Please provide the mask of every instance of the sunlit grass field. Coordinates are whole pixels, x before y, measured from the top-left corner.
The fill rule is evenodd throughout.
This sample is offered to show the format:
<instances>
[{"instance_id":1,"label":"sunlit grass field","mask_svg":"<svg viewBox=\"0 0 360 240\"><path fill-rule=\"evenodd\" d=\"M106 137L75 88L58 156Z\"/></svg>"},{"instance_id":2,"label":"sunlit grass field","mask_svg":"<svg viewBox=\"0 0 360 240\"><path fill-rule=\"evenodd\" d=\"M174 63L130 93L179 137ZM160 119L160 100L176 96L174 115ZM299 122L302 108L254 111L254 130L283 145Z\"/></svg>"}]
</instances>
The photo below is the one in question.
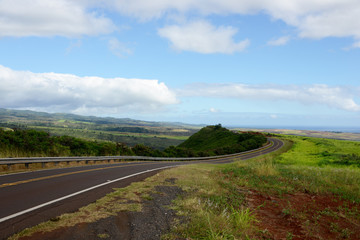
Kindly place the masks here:
<instances>
[{"instance_id":1,"label":"sunlit grass field","mask_svg":"<svg viewBox=\"0 0 360 240\"><path fill-rule=\"evenodd\" d=\"M318 166L346 167L359 168L360 166L360 142L350 141L346 141L329 139L319 138L304 137L290 136L286 136L286 140L287 139L293 142L293 148L289 151L276 158L276 162L279 163L289 165Z\"/></svg>"}]
</instances>

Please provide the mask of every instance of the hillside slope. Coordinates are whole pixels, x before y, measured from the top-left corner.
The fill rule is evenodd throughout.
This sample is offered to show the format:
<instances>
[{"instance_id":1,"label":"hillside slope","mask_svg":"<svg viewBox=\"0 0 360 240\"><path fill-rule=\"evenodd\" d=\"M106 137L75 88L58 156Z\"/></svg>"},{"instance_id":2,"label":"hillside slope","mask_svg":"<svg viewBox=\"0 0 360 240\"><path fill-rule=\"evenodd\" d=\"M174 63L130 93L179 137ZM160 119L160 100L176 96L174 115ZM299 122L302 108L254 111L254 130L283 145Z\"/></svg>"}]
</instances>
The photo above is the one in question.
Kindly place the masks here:
<instances>
[{"instance_id":1,"label":"hillside slope","mask_svg":"<svg viewBox=\"0 0 360 240\"><path fill-rule=\"evenodd\" d=\"M267 141L265 136L253 133L236 133L224 128L220 124L213 126L208 126L203 128L198 132L189 137L185 142L182 143L177 147L191 150L197 152L206 152L212 155L227 154L239 152L257 148L262 146Z\"/></svg>"}]
</instances>

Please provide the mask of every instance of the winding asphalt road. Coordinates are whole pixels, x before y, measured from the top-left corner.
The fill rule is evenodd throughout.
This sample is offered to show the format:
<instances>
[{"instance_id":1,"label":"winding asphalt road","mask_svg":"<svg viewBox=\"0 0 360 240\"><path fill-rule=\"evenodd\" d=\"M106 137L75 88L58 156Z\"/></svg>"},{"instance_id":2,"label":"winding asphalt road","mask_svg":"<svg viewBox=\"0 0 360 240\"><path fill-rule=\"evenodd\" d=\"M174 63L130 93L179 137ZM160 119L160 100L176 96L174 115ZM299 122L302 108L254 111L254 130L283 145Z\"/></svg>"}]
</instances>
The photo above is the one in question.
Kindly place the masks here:
<instances>
[{"instance_id":1,"label":"winding asphalt road","mask_svg":"<svg viewBox=\"0 0 360 240\"><path fill-rule=\"evenodd\" d=\"M27 227L33 226L41 222L54 218L62 213L75 211L79 208L97 200L113 190L113 188L119 188L124 187L135 181L140 181L164 169L192 163L227 163L236 160L244 160L275 151L283 146L283 141L271 137L269 147L251 151L233 156L213 160L191 161L182 162L176 161L167 162L155 161L121 163L102 165L96 165L29 172L0 176L0 239L5 239L15 233Z\"/></svg>"}]
</instances>

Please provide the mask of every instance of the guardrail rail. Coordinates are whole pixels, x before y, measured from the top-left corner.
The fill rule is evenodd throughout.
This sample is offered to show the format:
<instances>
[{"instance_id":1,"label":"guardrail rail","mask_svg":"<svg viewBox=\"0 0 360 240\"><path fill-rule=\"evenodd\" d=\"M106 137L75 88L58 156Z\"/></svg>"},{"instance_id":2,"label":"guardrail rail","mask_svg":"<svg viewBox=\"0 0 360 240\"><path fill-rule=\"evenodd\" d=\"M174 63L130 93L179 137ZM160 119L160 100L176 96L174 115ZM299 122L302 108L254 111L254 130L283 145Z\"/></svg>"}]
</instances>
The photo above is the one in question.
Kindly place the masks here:
<instances>
[{"instance_id":1,"label":"guardrail rail","mask_svg":"<svg viewBox=\"0 0 360 240\"><path fill-rule=\"evenodd\" d=\"M259 151L269 148L275 143L270 138L265 146L255 149L238 153L233 154L203 157L176 158L164 157L158 157L136 156L99 156L77 157L48 157L12 158L0 158L0 165L7 165L7 169L11 170L12 166L16 164L24 164L26 168L29 168L30 164L41 163L43 169L47 163L53 163L56 165L62 162L66 162L68 165L71 162L76 162L78 163L84 161L87 165L90 161L94 162L101 161L106 161L110 163L110 161L118 162L123 161L189 161L210 160L229 157L234 157L238 155Z\"/></svg>"}]
</instances>

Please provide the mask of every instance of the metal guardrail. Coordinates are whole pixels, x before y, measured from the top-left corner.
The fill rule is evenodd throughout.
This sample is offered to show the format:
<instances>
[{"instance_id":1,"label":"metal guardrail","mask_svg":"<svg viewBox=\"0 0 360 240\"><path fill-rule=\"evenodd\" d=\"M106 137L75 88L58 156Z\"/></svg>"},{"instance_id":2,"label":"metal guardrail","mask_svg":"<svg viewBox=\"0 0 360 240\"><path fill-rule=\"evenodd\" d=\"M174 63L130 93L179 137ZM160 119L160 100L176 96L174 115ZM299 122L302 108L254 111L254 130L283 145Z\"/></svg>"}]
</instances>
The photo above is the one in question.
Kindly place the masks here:
<instances>
[{"instance_id":1,"label":"metal guardrail","mask_svg":"<svg viewBox=\"0 0 360 240\"><path fill-rule=\"evenodd\" d=\"M85 161L86 165L91 161L95 162L100 161L106 161L110 162L111 160L116 161L186 161L209 160L230 157L263 150L271 147L275 143L270 139L266 145L260 148L233 154L213 156L207 157L197 157L181 158L159 157L135 156L101 156L79 157L47 157L15 158L0 158L0 165L7 165L8 169L11 169L12 166L16 164L25 164L25 167L28 168L30 164L41 163L44 168L46 163L51 163L58 164L61 162L65 162L68 164L71 162L80 162Z\"/></svg>"}]
</instances>

